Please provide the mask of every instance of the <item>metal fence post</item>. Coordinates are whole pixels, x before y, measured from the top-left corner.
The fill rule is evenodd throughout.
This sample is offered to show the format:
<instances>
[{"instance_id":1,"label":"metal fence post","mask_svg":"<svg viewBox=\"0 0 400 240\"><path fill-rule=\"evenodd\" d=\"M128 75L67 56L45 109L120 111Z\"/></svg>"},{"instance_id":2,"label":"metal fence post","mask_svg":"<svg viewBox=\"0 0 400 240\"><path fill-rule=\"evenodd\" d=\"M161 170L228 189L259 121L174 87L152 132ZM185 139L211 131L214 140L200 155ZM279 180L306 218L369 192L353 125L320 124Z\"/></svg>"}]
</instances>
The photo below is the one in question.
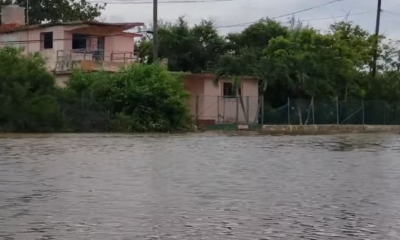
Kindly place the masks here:
<instances>
[{"instance_id":1,"label":"metal fence post","mask_svg":"<svg viewBox=\"0 0 400 240\"><path fill-rule=\"evenodd\" d=\"M314 98L312 98L312 113L313 121L313 125L315 125L315 113L314 102Z\"/></svg>"},{"instance_id":2,"label":"metal fence post","mask_svg":"<svg viewBox=\"0 0 400 240\"><path fill-rule=\"evenodd\" d=\"M289 126L291 121L290 118L290 98L288 98L288 104L287 102L288 108L288 124Z\"/></svg>"},{"instance_id":3,"label":"metal fence post","mask_svg":"<svg viewBox=\"0 0 400 240\"><path fill-rule=\"evenodd\" d=\"M383 102L383 124L386 125L386 110L385 107L386 109L386 104L384 100Z\"/></svg>"},{"instance_id":4,"label":"metal fence post","mask_svg":"<svg viewBox=\"0 0 400 240\"><path fill-rule=\"evenodd\" d=\"M248 126L249 122L249 112L250 114L249 107L249 96L246 96L246 123Z\"/></svg>"},{"instance_id":5,"label":"metal fence post","mask_svg":"<svg viewBox=\"0 0 400 240\"><path fill-rule=\"evenodd\" d=\"M264 125L264 97L262 94L261 99L261 125Z\"/></svg>"},{"instance_id":6,"label":"metal fence post","mask_svg":"<svg viewBox=\"0 0 400 240\"><path fill-rule=\"evenodd\" d=\"M240 96L236 95L236 124L239 124L239 97Z\"/></svg>"},{"instance_id":7,"label":"metal fence post","mask_svg":"<svg viewBox=\"0 0 400 240\"><path fill-rule=\"evenodd\" d=\"M199 95L196 95L195 105L196 117L196 125L198 125L199 115Z\"/></svg>"},{"instance_id":8,"label":"metal fence post","mask_svg":"<svg viewBox=\"0 0 400 240\"><path fill-rule=\"evenodd\" d=\"M362 100L362 124L365 125L365 113L364 104L364 100Z\"/></svg>"},{"instance_id":9,"label":"metal fence post","mask_svg":"<svg viewBox=\"0 0 400 240\"><path fill-rule=\"evenodd\" d=\"M220 122L220 99L219 101L220 97L221 96L217 96L217 124L221 123Z\"/></svg>"},{"instance_id":10,"label":"metal fence post","mask_svg":"<svg viewBox=\"0 0 400 240\"><path fill-rule=\"evenodd\" d=\"M336 98L336 115L337 125L341 124L340 123L339 114L339 101L337 96Z\"/></svg>"}]
</instances>

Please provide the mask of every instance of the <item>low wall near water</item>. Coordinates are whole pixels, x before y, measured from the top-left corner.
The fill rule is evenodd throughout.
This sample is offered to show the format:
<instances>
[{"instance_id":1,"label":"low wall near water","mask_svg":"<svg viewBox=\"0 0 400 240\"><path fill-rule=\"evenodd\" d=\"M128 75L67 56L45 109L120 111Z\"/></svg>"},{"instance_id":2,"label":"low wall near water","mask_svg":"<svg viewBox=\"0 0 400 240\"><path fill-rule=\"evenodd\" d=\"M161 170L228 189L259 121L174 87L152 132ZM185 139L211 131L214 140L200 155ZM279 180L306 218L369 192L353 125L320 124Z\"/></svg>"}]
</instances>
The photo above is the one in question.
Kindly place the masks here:
<instances>
[{"instance_id":1,"label":"low wall near water","mask_svg":"<svg viewBox=\"0 0 400 240\"><path fill-rule=\"evenodd\" d=\"M228 130L251 131L258 131L263 133L272 134L324 134L347 133L358 133L385 132L400 133L400 125L236 125L229 127L226 125L220 125L216 125L211 129L218 130Z\"/></svg>"},{"instance_id":2,"label":"low wall near water","mask_svg":"<svg viewBox=\"0 0 400 240\"><path fill-rule=\"evenodd\" d=\"M318 134L341 133L352 133L373 132L389 132L400 133L400 125L289 125L285 126L273 125L263 125L260 131L267 133L287 133L310 134Z\"/></svg>"}]
</instances>

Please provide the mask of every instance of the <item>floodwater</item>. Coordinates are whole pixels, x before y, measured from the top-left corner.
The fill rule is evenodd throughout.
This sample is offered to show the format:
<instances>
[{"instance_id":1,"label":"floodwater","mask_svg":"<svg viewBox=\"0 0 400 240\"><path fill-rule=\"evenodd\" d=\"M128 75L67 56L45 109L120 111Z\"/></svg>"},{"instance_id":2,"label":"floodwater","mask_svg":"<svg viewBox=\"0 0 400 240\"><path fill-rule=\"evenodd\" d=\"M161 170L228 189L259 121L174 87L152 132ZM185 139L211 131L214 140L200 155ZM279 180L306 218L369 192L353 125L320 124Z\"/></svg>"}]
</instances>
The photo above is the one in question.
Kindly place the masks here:
<instances>
[{"instance_id":1,"label":"floodwater","mask_svg":"<svg viewBox=\"0 0 400 240\"><path fill-rule=\"evenodd\" d=\"M362 135L308 136L234 136L210 134L189 134L185 135L26 135L0 136L0 240L142 240L173 239L180 240L225 239L252 240L293 239L400 240L400 135L373 134Z\"/></svg>"}]
</instances>

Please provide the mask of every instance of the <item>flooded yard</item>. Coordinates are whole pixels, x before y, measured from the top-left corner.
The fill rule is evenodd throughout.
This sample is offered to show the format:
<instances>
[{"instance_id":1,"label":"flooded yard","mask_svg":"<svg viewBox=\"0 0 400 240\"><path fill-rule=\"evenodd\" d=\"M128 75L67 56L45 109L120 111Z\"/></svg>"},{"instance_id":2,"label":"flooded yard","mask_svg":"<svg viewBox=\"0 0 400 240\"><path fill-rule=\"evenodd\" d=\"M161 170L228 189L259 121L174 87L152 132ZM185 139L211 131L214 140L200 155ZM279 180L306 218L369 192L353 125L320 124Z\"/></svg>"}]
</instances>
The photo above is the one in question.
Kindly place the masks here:
<instances>
[{"instance_id":1,"label":"flooded yard","mask_svg":"<svg viewBox=\"0 0 400 240\"><path fill-rule=\"evenodd\" d=\"M110 134L30 135L10 135L0 137L0 240L11 240L146 240L203 240L235 239L242 240L297 239L400 240L400 135L379 134L318 136L231 136L205 133L178 135L114 135Z\"/></svg>"}]
</instances>

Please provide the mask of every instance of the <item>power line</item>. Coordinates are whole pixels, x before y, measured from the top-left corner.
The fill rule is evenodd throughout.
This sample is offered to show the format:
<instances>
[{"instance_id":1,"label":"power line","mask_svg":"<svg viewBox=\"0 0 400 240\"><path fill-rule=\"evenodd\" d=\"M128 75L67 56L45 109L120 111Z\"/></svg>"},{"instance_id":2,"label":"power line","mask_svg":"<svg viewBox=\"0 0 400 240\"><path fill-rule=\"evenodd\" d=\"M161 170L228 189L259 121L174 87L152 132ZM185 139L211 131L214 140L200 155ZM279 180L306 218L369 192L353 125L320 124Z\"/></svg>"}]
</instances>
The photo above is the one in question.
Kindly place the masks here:
<instances>
[{"instance_id":1,"label":"power line","mask_svg":"<svg viewBox=\"0 0 400 240\"><path fill-rule=\"evenodd\" d=\"M378 50L379 39L380 23L382 8L381 9L382 4L382 0L378 0L377 7L376 25L375 32L375 41L373 59L373 66L372 73L373 77L376 77L377 71Z\"/></svg>"},{"instance_id":2,"label":"power line","mask_svg":"<svg viewBox=\"0 0 400 240\"><path fill-rule=\"evenodd\" d=\"M158 61L158 0L153 0L153 62Z\"/></svg>"},{"instance_id":3,"label":"power line","mask_svg":"<svg viewBox=\"0 0 400 240\"><path fill-rule=\"evenodd\" d=\"M269 18L271 19L275 19L283 17L290 16L294 14L300 13L312 10L318 8L335 3L335 2L344 1L342 0L335 0L322 4L311 7L297 11L286 14L275 16L277 17ZM216 28L229 28L233 27L246 26L256 23L258 21L251 21L253 22L248 22L236 24L224 26L219 26Z\"/></svg>"},{"instance_id":4,"label":"power line","mask_svg":"<svg viewBox=\"0 0 400 240\"><path fill-rule=\"evenodd\" d=\"M386 10L382 10L382 12L387 13L393 16L400 17L400 14L397 14Z\"/></svg>"},{"instance_id":5,"label":"power line","mask_svg":"<svg viewBox=\"0 0 400 240\"><path fill-rule=\"evenodd\" d=\"M228 2L237 1L235 0L179 0L174 0L170 1L162 1L157 3L160 4L174 4L193 3L207 3L224 2ZM90 1L90 3L97 3L111 5L123 5L130 4L128 5L143 4L153 4L153 1L111 1L113 2L107 1Z\"/></svg>"},{"instance_id":6,"label":"power line","mask_svg":"<svg viewBox=\"0 0 400 240\"><path fill-rule=\"evenodd\" d=\"M348 14L336 16L320 18L311 19L299 20L302 22L309 22L314 21L325 20L339 18L345 17L352 16L362 15L375 12L376 11L368 11L364 12L356 13L352 14Z\"/></svg>"}]
</instances>

